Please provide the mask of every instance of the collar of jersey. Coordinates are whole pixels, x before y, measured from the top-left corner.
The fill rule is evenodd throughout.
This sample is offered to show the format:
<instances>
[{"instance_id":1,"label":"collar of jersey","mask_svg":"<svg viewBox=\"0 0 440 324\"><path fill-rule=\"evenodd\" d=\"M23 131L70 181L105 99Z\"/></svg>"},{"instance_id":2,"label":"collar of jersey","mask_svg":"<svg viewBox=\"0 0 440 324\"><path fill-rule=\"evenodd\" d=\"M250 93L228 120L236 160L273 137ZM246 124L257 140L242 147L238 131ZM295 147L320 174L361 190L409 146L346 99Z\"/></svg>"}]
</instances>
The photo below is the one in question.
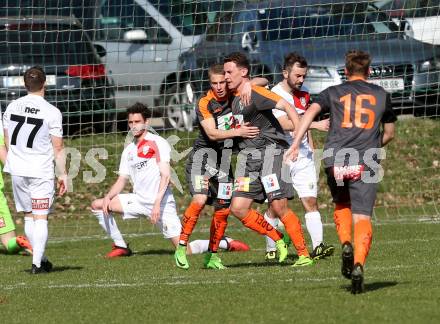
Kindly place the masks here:
<instances>
[{"instance_id":1,"label":"collar of jersey","mask_svg":"<svg viewBox=\"0 0 440 324\"><path fill-rule=\"evenodd\" d=\"M218 102L224 102L228 100L228 95L225 96L227 97L222 98L218 97L215 92L211 89L209 91L211 96Z\"/></svg>"}]
</instances>

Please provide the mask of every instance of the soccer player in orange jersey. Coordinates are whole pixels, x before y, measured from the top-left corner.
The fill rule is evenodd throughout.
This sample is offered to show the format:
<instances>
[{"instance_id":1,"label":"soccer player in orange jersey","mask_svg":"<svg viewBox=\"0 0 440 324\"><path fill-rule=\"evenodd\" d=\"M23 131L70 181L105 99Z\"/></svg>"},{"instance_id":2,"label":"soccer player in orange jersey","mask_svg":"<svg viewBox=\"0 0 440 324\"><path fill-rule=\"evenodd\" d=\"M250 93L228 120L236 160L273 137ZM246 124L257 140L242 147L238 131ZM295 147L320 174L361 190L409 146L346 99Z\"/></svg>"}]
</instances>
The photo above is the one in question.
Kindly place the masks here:
<instances>
[{"instance_id":1,"label":"soccer player in orange jersey","mask_svg":"<svg viewBox=\"0 0 440 324\"><path fill-rule=\"evenodd\" d=\"M372 238L372 230L371 217L374 207L378 183L381 179L383 171L379 163L383 152L381 148L391 141L394 137L396 117L392 109L390 95L381 87L367 81L370 69L371 58L368 53L361 51L351 51L346 54L346 62L345 71L348 81L340 85L330 87L322 92L316 100L305 113L291 148L286 154L286 158L295 160L298 156L301 139L308 129L314 118L321 112L330 112L330 127L324 149L324 161L329 187L335 204L334 219L337 231L342 247L342 264L341 271L344 277L352 280L351 292L355 294L363 292L364 288L364 269L365 261L370 249ZM354 225L354 233L352 241L352 221Z\"/></svg>"},{"instance_id":2,"label":"soccer player in orange jersey","mask_svg":"<svg viewBox=\"0 0 440 324\"><path fill-rule=\"evenodd\" d=\"M234 129L235 123L232 113L231 104L232 97L228 91L222 64L214 64L208 71L211 89L200 99L196 108L197 119L200 131L198 136L193 145L193 149L189 155L186 167L186 176L192 198L191 203L185 211L182 221L182 229L178 245L174 256L177 268L189 269L186 250L189 238L192 233L201 212L206 204L215 206L211 225L209 251L205 259L205 267L212 269L225 269L217 253L219 243L225 232L233 187L233 179L230 168L230 159L232 152L232 139L237 137L244 138L255 138L259 132L258 128L247 125ZM248 246L237 240L232 240L229 245L235 250L247 250ZM267 84L267 79L257 78L251 81L257 84ZM248 91L243 92L250 92L250 82L247 82Z\"/></svg>"},{"instance_id":3,"label":"soccer player in orange jersey","mask_svg":"<svg viewBox=\"0 0 440 324\"><path fill-rule=\"evenodd\" d=\"M258 127L260 133L254 138L242 138L238 140L239 153L237 159L237 165L235 173L235 188L232 196L231 211L245 226L263 235L267 235L276 242L279 262L283 262L287 257L287 248L283 240L283 235L269 224L257 210L251 208L254 201L261 203L267 199L273 215L281 220L294 244L299 257L293 266L304 266L313 264L306 246L299 218L287 207L287 201L293 197L293 188L288 173L288 166L283 163L283 153L289 146L285 138L283 129L279 122L273 114L274 107L284 111L295 127L299 122L298 114L292 106L280 96L262 87L254 86L252 90L250 104L246 105L239 96L249 76L250 68L250 63L245 55L239 52L228 55L224 60L225 77L229 88L233 93L232 112L236 121L241 124L245 125L249 124Z\"/></svg>"}]
</instances>

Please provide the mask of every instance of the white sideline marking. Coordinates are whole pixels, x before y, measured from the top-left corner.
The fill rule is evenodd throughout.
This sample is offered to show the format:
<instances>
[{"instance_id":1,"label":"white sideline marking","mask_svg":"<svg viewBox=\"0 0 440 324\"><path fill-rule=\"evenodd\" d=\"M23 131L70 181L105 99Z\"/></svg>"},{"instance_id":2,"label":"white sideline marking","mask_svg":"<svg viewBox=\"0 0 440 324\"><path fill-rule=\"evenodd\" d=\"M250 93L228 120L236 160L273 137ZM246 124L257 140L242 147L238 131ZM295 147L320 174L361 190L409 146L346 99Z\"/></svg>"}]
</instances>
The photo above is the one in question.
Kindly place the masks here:
<instances>
[{"instance_id":1,"label":"white sideline marking","mask_svg":"<svg viewBox=\"0 0 440 324\"><path fill-rule=\"evenodd\" d=\"M233 285L243 283L249 283L250 280L225 279L227 280L213 280L191 281L181 281L181 280L170 282L149 282L127 283L96 283L92 284L88 283L80 284L56 284L58 285L51 284L46 286L42 285L31 285L27 283L20 283L13 285L5 285L0 287L5 290L27 289L36 288L34 287L49 289L85 289L96 288L100 289L132 287L153 286L163 285L170 286L200 285L203 284L207 285L220 284L231 284ZM332 281L336 281L342 279L339 277L328 277L324 278L303 278L299 281L319 282ZM266 278L259 280L252 278L251 283L260 282L264 282ZM292 282L296 281L290 278L288 279L276 280L283 282Z\"/></svg>"},{"instance_id":2,"label":"white sideline marking","mask_svg":"<svg viewBox=\"0 0 440 324\"><path fill-rule=\"evenodd\" d=\"M148 282L143 281L139 282L126 283L122 282L118 283L89 283L67 284L51 284L47 285L33 284L23 282L12 285L0 285L0 289L9 290L38 288L51 289L64 289L68 288L75 289L85 289L96 288L100 289L151 286L158 286L162 285L169 286L198 285L204 284L208 285L215 284L243 284L260 282L264 282L269 284L273 282L296 282L291 278L272 281L268 280L267 273L262 272L258 273L252 272L244 273L231 273L223 280L214 280L186 281L184 280L194 278L189 276L178 276L174 277L175 281L168 281L170 277L139 278L142 280L148 280ZM414 264L410 265L397 265L386 267L368 265L368 273L372 270L381 272L399 269L400 270L420 269L420 264ZM343 279L339 276L333 276L322 278L302 278L296 281L318 282L331 281L338 281ZM303 269L292 269L292 274L300 272L307 272L307 268ZM382 276L368 275L369 280L374 279L384 279ZM440 262L435 262L429 265L439 266Z\"/></svg>"}]
</instances>

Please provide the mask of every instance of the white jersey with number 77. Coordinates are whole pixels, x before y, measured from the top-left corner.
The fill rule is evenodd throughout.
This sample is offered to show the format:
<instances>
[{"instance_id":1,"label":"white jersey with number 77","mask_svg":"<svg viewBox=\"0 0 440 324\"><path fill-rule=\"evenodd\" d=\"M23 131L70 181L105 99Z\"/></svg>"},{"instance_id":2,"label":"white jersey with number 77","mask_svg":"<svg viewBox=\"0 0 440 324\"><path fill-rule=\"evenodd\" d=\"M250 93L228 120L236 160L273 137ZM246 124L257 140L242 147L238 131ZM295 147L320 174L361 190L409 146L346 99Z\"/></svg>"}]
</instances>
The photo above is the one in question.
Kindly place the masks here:
<instances>
[{"instance_id":1,"label":"white jersey with number 77","mask_svg":"<svg viewBox=\"0 0 440 324\"><path fill-rule=\"evenodd\" d=\"M12 175L37 178L54 179L54 155L51 136L59 137L63 137L62 124L62 115L59 109L47 102L43 97L37 95L29 94L10 103L5 112L3 118L3 126L8 135L8 145L9 147L6 164L4 170Z\"/></svg>"}]
</instances>

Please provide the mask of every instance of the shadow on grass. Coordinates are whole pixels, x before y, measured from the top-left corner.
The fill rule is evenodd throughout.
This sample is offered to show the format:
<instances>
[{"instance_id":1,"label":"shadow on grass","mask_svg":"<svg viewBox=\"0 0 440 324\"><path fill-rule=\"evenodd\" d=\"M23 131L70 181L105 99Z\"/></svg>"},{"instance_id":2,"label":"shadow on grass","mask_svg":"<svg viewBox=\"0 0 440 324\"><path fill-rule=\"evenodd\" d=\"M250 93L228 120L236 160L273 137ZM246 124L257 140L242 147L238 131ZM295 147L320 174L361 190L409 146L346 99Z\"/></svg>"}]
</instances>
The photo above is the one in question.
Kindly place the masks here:
<instances>
[{"instance_id":1,"label":"shadow on grass","mask_svg":"<svg viewBox=\"0 0 440 324\"><path fill-rule=\"evenodd\" d=\"M50 272L51 273L57 272L61 272L75 270L80 270L84 269L84 267L78 266L54 266ZM26 269L28 270L24 270L24 272L30 273L30 269ZM49 274L47 273L41 273L44 274Z\"/></svg>"},{"instance_id":2,"label":"shadow on grass","mask_svg":"<svg viewBox=\"0 0 440 324\"><path fill-rule=\"evenodd\" d=\"M164 249L159 249L155 250L139 251L133 253L133 255L172 255L174 254L174 250Z\"/></svg>"},{"instance_id":3,"label":"shadow on grass","mask_svg":"<svg viewBox=\"0 0 440 324\"><path fill-rule=\"evenodd\" d=\"M276 267L285 266L290 266L293 264L291 263L286 263L286 262L279 264L281 263L275 262L269 262L263 261L261 262L254 262L242 263L228 264L224 264L229 268L240 268L259 267L269 267L278 266Z\"/></svg>"},{"instance_id":4,"label":"shadow on grass","mask_svg":"<svg viewBox=\"0 0 440 324\"><path fill-rule=\"evenodd\" d=\"M364 293L375 291L377 290L395 286L399 283L395 281L383 281L381 282L377 282L365 283L364 288ZM343 289L349 292L351 292L351 285L352 284L348 285L341 286L341 289Z\"/></svg>"}]
</instances>

